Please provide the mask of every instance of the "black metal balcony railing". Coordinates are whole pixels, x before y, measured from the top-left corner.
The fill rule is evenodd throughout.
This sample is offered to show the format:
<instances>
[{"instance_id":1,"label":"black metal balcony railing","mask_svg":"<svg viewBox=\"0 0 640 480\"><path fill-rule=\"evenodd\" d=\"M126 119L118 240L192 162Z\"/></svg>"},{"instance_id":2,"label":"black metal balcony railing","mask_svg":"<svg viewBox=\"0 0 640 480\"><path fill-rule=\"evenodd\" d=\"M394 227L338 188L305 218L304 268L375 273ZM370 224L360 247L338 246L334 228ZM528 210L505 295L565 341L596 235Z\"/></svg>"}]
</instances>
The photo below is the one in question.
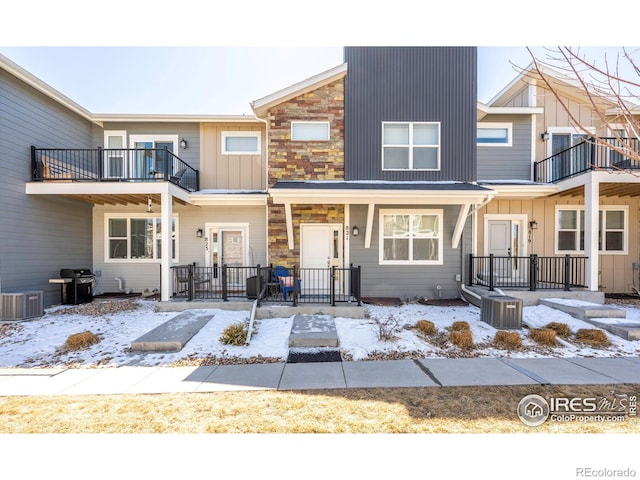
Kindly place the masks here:
<instances>
[{"instance_id":1,"label":"black metal balcony railing","mask_svg":"<svg viewBox=\"0 0 640 480\"><path fill-rule=\"evenodd\" d=\"M341 268L335 267L314 269L294 267L290 272L292 277L288 287L274 277L274 266L264 267L258 265L254 267L225 265L210 267L201 267L193 264L172 267L173 275L173 298L190 300L221 300L226 301L232 298L258 299L258 304L269 302L290 303L295 306L301 303L318 303L334 305L338 303L356 303L361 306L360 284L361 268L352 266Z\"/></svg>"},{"instance_id":2,"label":"black metal balcony railing","mask_svg":"<svg viewBox=\"0 0 640 480\"><path fill-rule=\"evenodd\" d=\"M199 172L186 163L167 149L52 149L38 148L31 146L33 181L87 181L92 182L115 181L132 181L137 182L168 181L188 191L197 191L199 187Z\"/></svg>"},{"instance_id":3,"label":"black metal balcony railing","mask_svg":"<svg viewBox=\"0 0 640 480\"><path fill-rule=\"evenodd\" d=\"M534 254L527 257L500 257L492 255L480 257L469 254L469 285L486 286L491 292L496 288L527 289L531 291L550 289L561 289L568 291L572 288L586 288L586 263L587 257L573 257L569 255L554 257L541 257Z\"/></svg>"},{"instance_id":4,"label":"black metal balcony railing","mask_svg":"<svg viewBox=\"0 0 640 480\"><path fill-rule=\"evenodd\" d=\"M586 140L534 164L534 181L542 183L553 183L595 169L623 169L636 170L640 169L640 161L632 159L607 145L600 144L590 140ZM634 152L637 156L640 151L640 140L633 138L619 140L615 138L603 137L602 140L623 151Z\"/></svg>"}]
</instances>

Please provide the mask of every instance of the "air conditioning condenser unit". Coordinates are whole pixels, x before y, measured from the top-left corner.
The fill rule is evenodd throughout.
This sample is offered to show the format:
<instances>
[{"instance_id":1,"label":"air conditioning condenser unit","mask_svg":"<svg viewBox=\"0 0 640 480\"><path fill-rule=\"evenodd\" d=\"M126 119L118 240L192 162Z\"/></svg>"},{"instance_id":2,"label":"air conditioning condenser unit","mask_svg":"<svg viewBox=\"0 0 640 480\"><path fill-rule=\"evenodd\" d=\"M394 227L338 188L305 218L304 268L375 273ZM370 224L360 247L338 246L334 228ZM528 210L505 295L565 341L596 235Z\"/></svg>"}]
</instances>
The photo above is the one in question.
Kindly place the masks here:
<instances>
[{"instance_id":1,"label":"air conditioning condenser unit","mask_svg":"<svg viewBox=\"0 0 640 480\"><path fill-rule=\"evenodd\" d=\"M11 293L4 293L0 294L0 320L4 320L15 321L38 317L44 315L43 295L43 291L29 291L31 292Z\"/></svg>"},{"instance_id":2,"label":"air conditioning condenser unit","mask_svg":"<svg viewBox=\"0 0 640 480\"><path fill-rule=\"evenodd\" d=\"M518 329L522 328L522 300L510 296L502 295L496 295L492 296L483 296L481 303L481 320L499 329Z\"/></svg>"}]
</instances>

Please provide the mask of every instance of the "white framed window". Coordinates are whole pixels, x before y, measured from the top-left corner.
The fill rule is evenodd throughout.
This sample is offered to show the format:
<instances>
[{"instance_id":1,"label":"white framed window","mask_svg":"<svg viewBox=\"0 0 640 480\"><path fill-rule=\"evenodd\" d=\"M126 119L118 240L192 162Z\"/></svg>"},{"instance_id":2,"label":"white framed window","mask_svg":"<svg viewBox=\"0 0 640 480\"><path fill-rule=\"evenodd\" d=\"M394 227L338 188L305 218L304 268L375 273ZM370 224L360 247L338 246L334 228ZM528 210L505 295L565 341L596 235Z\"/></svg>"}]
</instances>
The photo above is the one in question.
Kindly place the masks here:
<instances>
[{"instance_id":1,"label":"white framed window","mask_svg":"<svg viewBox=\"0 0 640 480\"><path fill-rule=\"evenodd\" d=\"M259 131L223 131L221 135L221 153L224 155L256 155L260 154L261 134Z\"/></svg>"},{"instance_id":2,"label":"white framed window","mask_svg":"<svg viewBox=\"0 0 640 480\"><path fill-rule=\"evenodd\" d=\"M512 146L512 123L505 123L483 122L477 124L477 146L508 147Z\"/></svg>"},{"instance_id":3,"label":"white framed window","mask_svg":"<svg viewBox=\"0 0 640 480\"><path fill-rule=\"evenodd\" d=\"M601 206L598 215L598 249L600 253L613 254L628 254L628 206ZM584 206L556 206L555 253L584 253Z\"/></svg>"},{"instance_id":4,"label":"white framed window","mask_svg":"<svg viewBox=\"0 0 640 480\"><path fill-rule=\"evenodd\" d=\"M162 243L161 239L162 227L160 215L105 215L105 262L137 262L156 261L161 259ZM172 250L174 263L178 260L177 226L178 218L174 216L172 222Z\"/></svg>"},{"instance_id":5,"label":"white framed window","mask_svg":"<svg viewBox=\"0 0 640 480\"><path fill-rule=\"evenodd\" d=\"M442 230L443 210L427 210L406 209L402 210L379 210L379 264L384 265L443 265L443 239Z\"/></svg>"},{"instance_id":6,"label":"white framed window","mask_svg":"<svg viewBox=\"0 0 640 480\"><path fill-rule=\"evenodd\" d=\"M440 122L382 122L382 170L440 170Z\"/></svg>"},{"instance_id":7,"label":"white framed window","mask_svg":"<svg viewBox=\"0 0 640 480\"><path fill-rule=\"evenodd\" d=\"M291 121L291 141L328 141L330 138L330 123L327 121Z\"/></svg>"}]
</instances>

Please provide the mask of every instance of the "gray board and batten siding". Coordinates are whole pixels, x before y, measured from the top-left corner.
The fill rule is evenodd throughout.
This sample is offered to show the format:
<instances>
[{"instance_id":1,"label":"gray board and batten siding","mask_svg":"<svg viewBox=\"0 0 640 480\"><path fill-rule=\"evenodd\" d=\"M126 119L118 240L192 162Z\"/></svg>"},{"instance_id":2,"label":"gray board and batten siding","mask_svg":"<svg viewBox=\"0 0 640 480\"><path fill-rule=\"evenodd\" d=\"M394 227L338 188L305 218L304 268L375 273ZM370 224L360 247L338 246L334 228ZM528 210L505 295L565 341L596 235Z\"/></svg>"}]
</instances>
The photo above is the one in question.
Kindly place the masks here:
<instances>
[{"instance_id":1,"label":"gray board and batten siding","mask_svg":"<svg viewBox=\"0 0 640 480\"><path fill-rule=\"evenodd\" d=\"M0 290L7 293L39 290L44 292L44 302L46 306L60 302L60 286L49 284L48 279L58 277L61 268L91 268L92 256L92 246L91 205L59 196L27 195L25 191L25 183L31 181L31 145L46 148L90 148L92 125L88 120L66 108L0 68L0 158L3 170L0 181Z\"/></svg>"},{"instance_id":2,"label":"gray board and batten siding","mask_svg":"<svg viewBox=\"0 0 640 480\"><path fill-rule=\"evenodd\" d=\"M531 115L520 115L501 116L488 115L478 125L489 122L512 123L512 146L478 146L477 160L478 164L478 180L532 180L532 174L531 143L532 139L531 130Z\"/></svg>"},{"instance_id":3,"label":"gray board and batten siding","mask_svg":"<svg viewBox=\"0 0 640 480\"><path fill-rule=\"evenodd\" d=\"M376 205L370 248L364 246L365 238L364 231L356 237L350 237L350 263L361 267L361 294L367 297L396 297L412 300L416 297L434 299L458 298L460 294L460 282L456 282L456 275L461 274L461 280L465 279L465 256L471 253L471 217L467 218L460 244L457 249L452 249L452 237L460 207L456 205L407 205L402 208L430 209L443 210L443 265L379 265L379 210L399 208L396 206ZM367 205L351 205L350 220L352 225L366 225L367 213ZM441 290L437 289L440 284Z\"/></svg>"},{"instance_id":4,"label":"gray board and batten siding","mask_svg":"<svg viewBox=\"0 0 640 480\"><path fill-rule=\"evenodd\" d=\"M345 82L345 180L432 181L476 181L477 47L346 47L344 52L348 70ZM382 121L415 122L441 122L441 167L439 171L382 171L382 125Z\"/></svg>"}]
</instances>

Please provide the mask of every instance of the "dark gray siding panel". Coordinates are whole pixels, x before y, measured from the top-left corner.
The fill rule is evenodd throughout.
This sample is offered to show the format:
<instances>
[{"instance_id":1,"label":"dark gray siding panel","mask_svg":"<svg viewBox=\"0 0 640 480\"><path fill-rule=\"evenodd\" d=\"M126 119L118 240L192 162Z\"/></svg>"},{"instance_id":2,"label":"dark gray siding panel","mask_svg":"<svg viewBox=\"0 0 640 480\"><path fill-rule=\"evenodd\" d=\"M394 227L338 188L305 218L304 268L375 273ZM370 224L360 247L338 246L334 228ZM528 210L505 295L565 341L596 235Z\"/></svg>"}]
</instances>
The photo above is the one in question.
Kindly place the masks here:
<instances>
[{"instance_id":1,"label":"dark gray siding panel","mask_svg":"<svg viewBox=\"0 0 640 480\"><path fill-rule=\"evenodd\" d=\"M160 122L156 123L150 122L138 123L113 122L104 123L104 129L94 128L93 137L93 142L95 146L104 146L104 130L126 130L128 135L151 135L155 134L178 135L179 139L185 139L188 143L188 147L186 150L179 148L179 152L174 152L181 159L195 169L200 169L200 123L172 123Z\"/></svg>"},{"instance_id":2,"label":"dark gray siding panel","mask_svg":"<svg viewBox=\"0 0 640 480\"><path fill-rule=\"evenodd\" d=\"M345 47L345 60L348 64L348 72L345 81L345 180L371 180L476 181L476 149L477 53L475 47ZM432 172L408 171L382 171L382 121L428 121L441 122L441 170Z\"/></svg>"},{"instance_id":3,"label":"dark gray siding panel","mask_svg":"<svg viewBox=\"0 0 640 480\"><path fill-rule=\"evenodd\" d=\"M488 122L512 123L512 147L496 147L478 146L478 180L531 180L531 116L527 115L498 116L489 115L482 120L478 125Z\"/></svg>"},{"instance_id":4,"label":"dark gray siding panel","mask_svg":"<svg viewBox=\"0 0 640 480\"><path fill-rule=\"evenodd\" d=\"M364 248L367 207L363 205L351 205L350 224L360 226L360 236L350 238L350 264L362 266L362 296L393 296L411 300L415 297L424 297L435 299L439 296L437 286L441 286L440 294L442 299L459 298L459 284L456 280L456 275L461 273L461 281L465 278L463 267L465 263L464 259L471 251L471 221L470 216L467 220L460 245L456 250L452 248L451 240L459 210L459 206L383 206L376 206L371 246L368 250ZM379 264L379 209L393 209L396 208L443 209L443 236L443 265L427 266L392 266Z\"/></svg>"},{"instance_id":5,"label":"dark gray siding panel","mask_svg":"<svg viewBox=\"0 0 640 480\"><path fill-rule=\"evenodd\" d=\"M34 290L44 290L46 306L60 301L59 287L48 283L48 278L58 277L60 268L91 268L91 245L92 241L91 224L91 205L55 196L25 195L25 183L31 180L30 146L50 147L85 148L91 147L91 126L88 121L73 113L0 69L0 164L2 168L0 179L0 291L5 292L16 292Z\"/></svg>"}]
</instances>

